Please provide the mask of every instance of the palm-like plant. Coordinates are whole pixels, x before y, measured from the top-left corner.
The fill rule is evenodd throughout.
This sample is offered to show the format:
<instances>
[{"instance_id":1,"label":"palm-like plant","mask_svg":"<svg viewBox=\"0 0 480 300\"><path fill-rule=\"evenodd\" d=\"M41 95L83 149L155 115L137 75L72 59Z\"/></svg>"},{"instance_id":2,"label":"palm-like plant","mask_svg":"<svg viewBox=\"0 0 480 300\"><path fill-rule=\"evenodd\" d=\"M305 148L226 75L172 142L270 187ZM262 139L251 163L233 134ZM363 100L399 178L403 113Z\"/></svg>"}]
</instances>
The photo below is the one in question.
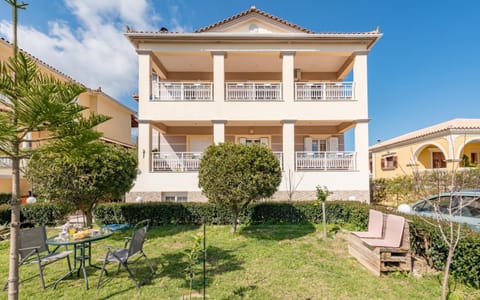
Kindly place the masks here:
<instances>
[{"instance_id":1,"label":"palm-like plant","mask_svg":"<svg viewBox=\"0 0 480 300\"><path fill-rule=\"evenodd\" d=\"M101 134L94 131L93 127L108 119L106 116L92 115L87 119L82 117L82 111L87 109L77 104L77 98L86 88L71 82L62 82L52 76L41 73L35 61L17 50L16 35L16 9L24 8L25 4L17 4L17 0L5 0L13 7L14 17L14 35L13 56L5 62L0 63L0 154L7 156L12 160L12 189L10 235L10 251L9 282L8 299L18 299L18 235L20 227L20 164L21 160L29 157L35 149L21 146L25 143L40 143L57 139L65 139L69 148L81 145L98 138ZM35 134L40 132L46 133L41 135Z\"/></svg>"}]
</instances>

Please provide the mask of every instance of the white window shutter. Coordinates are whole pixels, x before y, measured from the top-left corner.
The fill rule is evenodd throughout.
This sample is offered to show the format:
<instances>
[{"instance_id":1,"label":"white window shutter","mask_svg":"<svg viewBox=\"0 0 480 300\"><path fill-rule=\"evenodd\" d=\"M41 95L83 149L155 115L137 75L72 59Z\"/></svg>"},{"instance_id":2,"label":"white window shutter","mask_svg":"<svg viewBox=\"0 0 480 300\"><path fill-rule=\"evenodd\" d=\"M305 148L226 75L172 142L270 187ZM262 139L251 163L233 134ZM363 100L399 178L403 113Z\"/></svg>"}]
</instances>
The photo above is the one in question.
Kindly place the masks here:
<instances>
[{"instance_id":1,"label":"white window shutter","mask_svg":"<svg viewBox=\"0 0 480 300\"><path fill-rule=\"evenodd\" d=\"M304 151L312 151L312 138L310 137L305 137L304 140Z\"/></svg>"},{"instance_id":2,"label":"white window shutter","mask_svg":"<svg viewBox=\"0 0 480 300\"><path fill-rule=\"evenodd\" d=\"M338 151L338 137L331 137L328 139L328 143L327 147L328 147L327 151Z\"/></svg>"},{"instance_id":3,"label":"white window shutter","mask_svg":"<svg viewBox=\"0 0 480 300\"><path fill-rule=\"evenodd\" d=\"M246 138L244 137L240 137L238 140L239 144L244 144L245 146L246 142Z\"/></svg>"},{"instance_id":4,"label":"white window shutter","mask_svg":"<svg viewBox=\"0 0 480 300\"><path fill-rule=\"evenodd\" d=\"M268 139L268 137L261 137L260 140L260 144L262 145L269 146Z\"/></svg>"}]
</instances>

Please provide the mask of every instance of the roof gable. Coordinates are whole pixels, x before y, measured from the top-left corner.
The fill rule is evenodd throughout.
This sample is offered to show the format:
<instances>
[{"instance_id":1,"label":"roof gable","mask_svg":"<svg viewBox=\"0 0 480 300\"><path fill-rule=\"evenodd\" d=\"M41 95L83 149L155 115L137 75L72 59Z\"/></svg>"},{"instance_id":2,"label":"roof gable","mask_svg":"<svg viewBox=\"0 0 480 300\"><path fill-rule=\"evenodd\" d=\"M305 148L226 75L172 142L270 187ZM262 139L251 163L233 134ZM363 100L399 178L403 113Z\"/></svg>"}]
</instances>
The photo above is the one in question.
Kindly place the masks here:
<instances>
[{"instance_id":1,"label":"roof gable","mask_svg":"<svg viewBox=\"0 0 480 300\"><path fill-rule=\"evenodd\" d=\"M309 30L262 11L253 6L247 10L235 15L218 22L196 30L195 33L208 32L253 33L314 33Z\"/></svg>"}]
</instances>

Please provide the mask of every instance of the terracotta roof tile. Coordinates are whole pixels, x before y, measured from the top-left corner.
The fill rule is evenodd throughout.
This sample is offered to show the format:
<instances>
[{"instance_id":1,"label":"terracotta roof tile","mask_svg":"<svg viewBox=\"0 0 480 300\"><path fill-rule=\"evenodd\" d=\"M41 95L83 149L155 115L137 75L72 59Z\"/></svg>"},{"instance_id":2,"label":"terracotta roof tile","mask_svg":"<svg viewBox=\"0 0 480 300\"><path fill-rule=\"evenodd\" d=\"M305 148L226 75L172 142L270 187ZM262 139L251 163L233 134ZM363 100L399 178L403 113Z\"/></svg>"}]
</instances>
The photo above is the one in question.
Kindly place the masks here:
<instances>
[{"instance_id":1,"label":"terracotta roof tile","mask_svg":"<svg viewBox=\"0 0 480 300\"><path fill-rule=\"evenodd\" d=\"M286 25L306 33L314 33L314 32L295 24L291 23L276 16L267 13L263 11L258 9L254 6L251 6L249 9L230 17L215 23L199 29L194 32L199 33L207 31L224 24L242 17L255 13Z\"/></svg>"},{"instance_id":2,"label":"terracotta roof tile","mask_svg":"<svg viewBox=\"0 0 480 300\"><path fill-rule=\"evenodd\" d=\"M402 135L376 144L370 147L370 150L374 150L380 148L391 145L431 135L444 131L453 130L459 130L480 129L480 119L467 119L457 118L425 128Z\"/></svg>"}]
</instances>

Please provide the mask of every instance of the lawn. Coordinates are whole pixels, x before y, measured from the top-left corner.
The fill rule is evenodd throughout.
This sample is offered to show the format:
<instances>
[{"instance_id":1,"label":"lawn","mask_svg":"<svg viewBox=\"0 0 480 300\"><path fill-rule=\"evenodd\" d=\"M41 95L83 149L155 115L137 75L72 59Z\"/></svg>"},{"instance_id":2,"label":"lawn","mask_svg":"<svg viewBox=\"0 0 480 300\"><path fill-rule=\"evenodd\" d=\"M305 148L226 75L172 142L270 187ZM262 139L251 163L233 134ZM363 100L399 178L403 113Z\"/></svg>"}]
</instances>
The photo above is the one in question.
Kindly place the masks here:
<instances>
[{"instance_id":1,"label":"lawn","mask_svg":"<svg viewBox=\"0 0 480 300\"><path fill-rule=\"evenodd\" d=\"M438 275L431 275L420 278L403 274L392 274L378 278L372 275L354 259L348 255L346 236L346 232L342 231L333 238L323 239L321 226L306 224L302 225L269 225L240 227L239 233L232 235L229 226L207 226L207 280L206 293L209 299L438 299L440 295L440 283ZM192 236L203 231L199 226L175 226L171 225L151 229L143 249L152 261L157 271L153 278L149 279L147 266L140 260L133 271L145 281L144 285L138 290L123 269L113 280L110 275L98 291L95 286L100 271L93 268L89 269L90 290L86 291L83 278L71 277L60 283L55 291L51 287L41 292L39 279L35 278L22 284L20 290L20 299L182 299L182 295L188 300L189 287L184 270L187 264L183 250L192 246L193 242ZM117 232L110 238L94 244L92 251L95 259L102 257L105 252L104 245L123 246L123 236L131 235L127 232ZM480 291L469 289L457 283L452 295L454 299L480 299ZM8 271L8 243L3 241L0 245L0 280L5 281ZM46 281L50 283L66 271L66 262L59 262L46 267ZM196 295L201 294L202 278L200 273L194 277L194 287ZM35 265L20 268L21 277L25 277L36 270ZM7 298L7 293L2 291L0 298ZM50 230L48 234L53 235L56 231ZM109 269L113 271L115 267L111 265ZM197 269L201 272L201 264Z\"/></svg>"}]
</instances>

